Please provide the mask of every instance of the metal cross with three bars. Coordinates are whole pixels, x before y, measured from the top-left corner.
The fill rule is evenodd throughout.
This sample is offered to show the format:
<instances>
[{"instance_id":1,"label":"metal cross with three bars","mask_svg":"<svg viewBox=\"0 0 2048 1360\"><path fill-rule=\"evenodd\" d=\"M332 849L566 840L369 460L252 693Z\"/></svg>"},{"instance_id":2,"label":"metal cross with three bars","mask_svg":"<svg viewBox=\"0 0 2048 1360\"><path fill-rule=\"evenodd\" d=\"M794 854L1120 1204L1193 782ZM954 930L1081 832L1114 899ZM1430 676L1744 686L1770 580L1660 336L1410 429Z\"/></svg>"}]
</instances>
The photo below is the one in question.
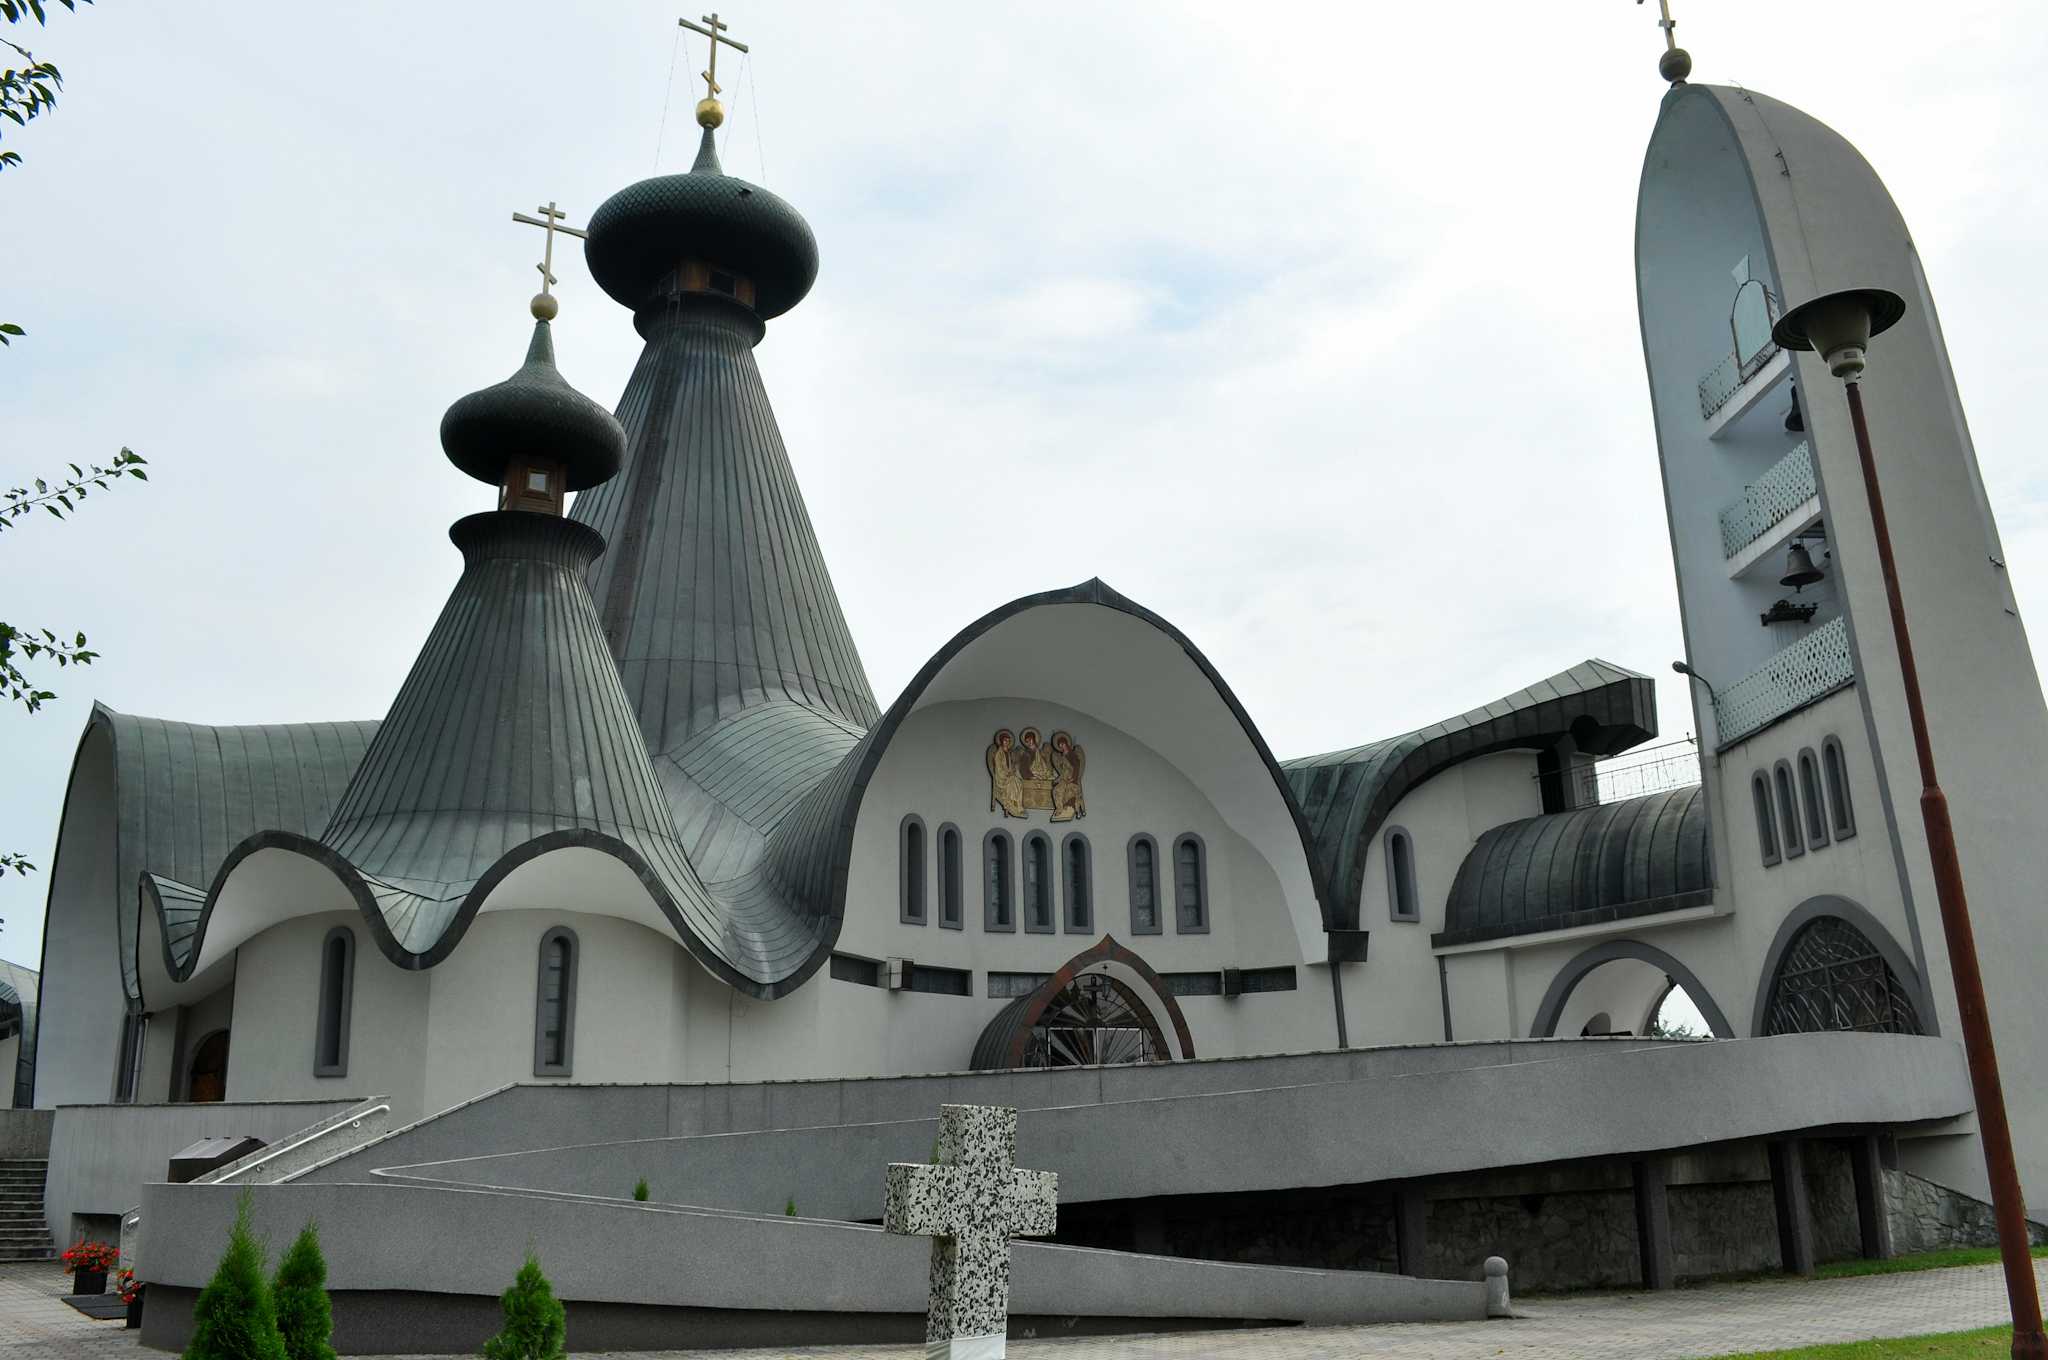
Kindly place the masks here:
<instances>
[{"instance_id":1,"label":"metal cross with three bars","mask_svg":"<svg viewBox=\"0 0 2048 1360\"><path fill-rule=\"evenodd\" d=\"M742 53L747 53L749 49L747 45L725 36L728 25L720 21L715 12L701 17L702 25L678 18L679 26L710 37L710 59L708 68L700 74L707 84L707 95L714 98L722 91L715 77L718 45L723 43Z\"/></svg>"},{"instance_id":2,"label":"metal cross with three bars","mask_svg":"<svg viewBox=\"0 0 2048 1360\"><path fill-rule=\"evenodd\" d=\"M543 215L540 219L516 211L512 216L515 222L544 228L546 235L543 262L536 266L543 276L542 295L547 296L551 287L557 280L551 271L553 241L557 232L587 240L587 231L567 226L565 220L566 214L559 210L554 202L550 202L536 210Z\"/></svg>"}]
</instances>

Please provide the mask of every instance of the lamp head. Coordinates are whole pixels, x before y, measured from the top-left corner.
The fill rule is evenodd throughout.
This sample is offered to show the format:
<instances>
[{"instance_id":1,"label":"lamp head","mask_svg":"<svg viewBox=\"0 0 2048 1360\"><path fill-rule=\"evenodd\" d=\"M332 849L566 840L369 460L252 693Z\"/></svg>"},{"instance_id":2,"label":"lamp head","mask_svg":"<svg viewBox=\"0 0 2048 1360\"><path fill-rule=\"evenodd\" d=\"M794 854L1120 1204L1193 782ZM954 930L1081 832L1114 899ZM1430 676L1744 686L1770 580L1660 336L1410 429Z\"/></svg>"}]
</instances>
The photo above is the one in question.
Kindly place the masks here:
<instances>
[{"instance_id":1,"label":"lamp head","mask_svg":"<svg viewBox=\"0 0 2048 1360\"><path fill-rule=\"evenodd\" d=\"M1865 353L1870 338L1888 329L1904 316L1905 303L1897 294L1881 289L1850 289L1818 296L1787 311L1773 328L1773 340L1784 349L1820 352L1833 375L1846 381L1857 381L1865 368Z\"/></svg>"},{"instance_id":2,"label":"lamp head","mask_svg":"<svg viewBox=\"0 0 2048 1360\"><path fill-rule=\"evenodd\" d=\"M1681 675L1685 675L1689 676L1691 672L1689 665L1683 660L1675 660L1671 663L1673 671Z\"/></svg>"}]
</instances>

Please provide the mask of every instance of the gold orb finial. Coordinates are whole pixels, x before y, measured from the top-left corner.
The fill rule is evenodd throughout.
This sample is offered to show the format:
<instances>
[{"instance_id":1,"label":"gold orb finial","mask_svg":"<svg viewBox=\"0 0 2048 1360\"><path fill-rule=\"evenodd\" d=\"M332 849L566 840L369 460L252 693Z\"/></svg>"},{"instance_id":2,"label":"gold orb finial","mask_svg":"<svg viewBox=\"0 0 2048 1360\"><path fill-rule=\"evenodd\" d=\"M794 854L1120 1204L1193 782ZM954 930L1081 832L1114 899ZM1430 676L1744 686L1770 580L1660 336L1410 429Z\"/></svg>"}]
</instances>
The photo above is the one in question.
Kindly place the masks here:
<instances>
[{"instance_id":1,"label":"gold orb finial","mask_svg":"<svg viewBox=\"0 0 2048 1360\"><path fill-rule=\"evenodd\" d=\"M552 321L559 314L559 302L553 295L544 291L533 296L530 302L530 312L537 321Z\"/></svg>"},{"instance_id":2,"label":"gold orb finial","mask_svg":"<svg viewBox=\"0 0 2048 1360\"><path fill-rule=\"evenodd\" d=\"M721 102L714 97L707 97L698 101L695 110L696 122L702 127L715 129L723 124L725 113Z\"/></svg>"}]
</instances>

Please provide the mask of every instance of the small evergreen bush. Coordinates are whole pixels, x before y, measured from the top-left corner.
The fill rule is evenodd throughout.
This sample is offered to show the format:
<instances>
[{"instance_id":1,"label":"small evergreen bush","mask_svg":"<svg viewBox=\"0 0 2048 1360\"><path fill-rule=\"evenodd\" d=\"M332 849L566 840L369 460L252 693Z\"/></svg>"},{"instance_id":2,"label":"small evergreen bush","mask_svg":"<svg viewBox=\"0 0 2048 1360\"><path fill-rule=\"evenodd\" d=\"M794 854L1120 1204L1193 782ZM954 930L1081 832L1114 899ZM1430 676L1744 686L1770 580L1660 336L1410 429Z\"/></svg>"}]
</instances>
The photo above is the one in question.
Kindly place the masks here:
<instances>
[{"instance_id":1,"label":"small evergreen bush","mask_svg":"<svg viewBox=\"0 0 2048 1360\"><path fill-rule=\"evenodd\" d=\"M319 1244L316 1225L308 1222L282 1259L272 1286L275 1313L288 1360L337 1360L330 1341L332 1329L331 1303L325 1286L327 1270Z\"/></svg>"},{"instance_id":2,"label":"small evergreen bush","mask_svg":"<svg viewBox=\"0 0 2048 1360\"><path fill-rule=\"evenodd\" d=\"M634 1188L633 1197L635 1201L644 1202L649 1200L650 1190L647 1180L643 1178L638 1180Z\"/></svg>"},{"instance_id":3,"label":"small evergreen bush","mask_svg":"<svg viewBox=\"0 0 2048 1360\"><path fill-rule=\"evenodd\" d=\"M277 1325L271 1294L264 1276L264 1258L250 1228L251 1195L246 1189L238 1202L236 1218L216 1273L194 1303L194 1331L182 1360L287 1360L285 1345Z\"/></svg>"},{"instance_id":4,"label":"small evergreen bush","mask_svg":"<svg viewBox=\"0 0 2048 1360\"><path fill-rule=\"evenodd\" d=\"M501 1297L503 1327L499 1333L484 1344L483 1353L489 1360L562 1360L565 1354L565 1310L555 1297L531 1247L513 1284Z\"/></svg>"},{"instance_id":5,"label":"small evergreen bush","mask_svg":"<svg viewBox=\"0 0 2048 1360\"><path fill-rule=\"evenodd\" d=\"M797 1212L795 1202L792 1196L787 1202L784 1211L786 1216L795 1217Z\"/></svg>"}]
</instances>

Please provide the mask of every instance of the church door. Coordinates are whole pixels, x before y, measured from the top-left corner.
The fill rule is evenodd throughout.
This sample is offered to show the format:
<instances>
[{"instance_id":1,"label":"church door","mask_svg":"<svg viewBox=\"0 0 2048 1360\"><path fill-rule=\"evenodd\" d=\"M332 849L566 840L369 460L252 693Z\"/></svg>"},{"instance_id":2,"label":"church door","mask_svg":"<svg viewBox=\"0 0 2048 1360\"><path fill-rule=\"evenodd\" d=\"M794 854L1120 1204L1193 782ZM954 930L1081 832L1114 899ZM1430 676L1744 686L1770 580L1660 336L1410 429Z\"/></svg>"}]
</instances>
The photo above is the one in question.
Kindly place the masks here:
<instances>
[{"instance_id":1,"label":"church door","mask_svg":"<svg viewBox=\"0 0 2048 1360\"><path fill-rule=\"evenodd\" d=\"M1148 1011L1121 981L1102 974L1081 974L1057 994L1033 1027L1024 1058L1025 1066L1050 1067L1085 1065L1111 1065L1166 1061L1170 1052L1158 1026Z\"/></svg>"},{"instance_id":2,"label":"church door","mask_svg":"<svg viewBox=\"0 0 2048 1360\"><path fill-rule=\"evenodd\" d=\"M216 1103L224 1101L229 1045L229 1031L220 1029L203 1039L195 1051L190 1066L187 1100L194 1103Z\"/></svg>"}]
</instances>

